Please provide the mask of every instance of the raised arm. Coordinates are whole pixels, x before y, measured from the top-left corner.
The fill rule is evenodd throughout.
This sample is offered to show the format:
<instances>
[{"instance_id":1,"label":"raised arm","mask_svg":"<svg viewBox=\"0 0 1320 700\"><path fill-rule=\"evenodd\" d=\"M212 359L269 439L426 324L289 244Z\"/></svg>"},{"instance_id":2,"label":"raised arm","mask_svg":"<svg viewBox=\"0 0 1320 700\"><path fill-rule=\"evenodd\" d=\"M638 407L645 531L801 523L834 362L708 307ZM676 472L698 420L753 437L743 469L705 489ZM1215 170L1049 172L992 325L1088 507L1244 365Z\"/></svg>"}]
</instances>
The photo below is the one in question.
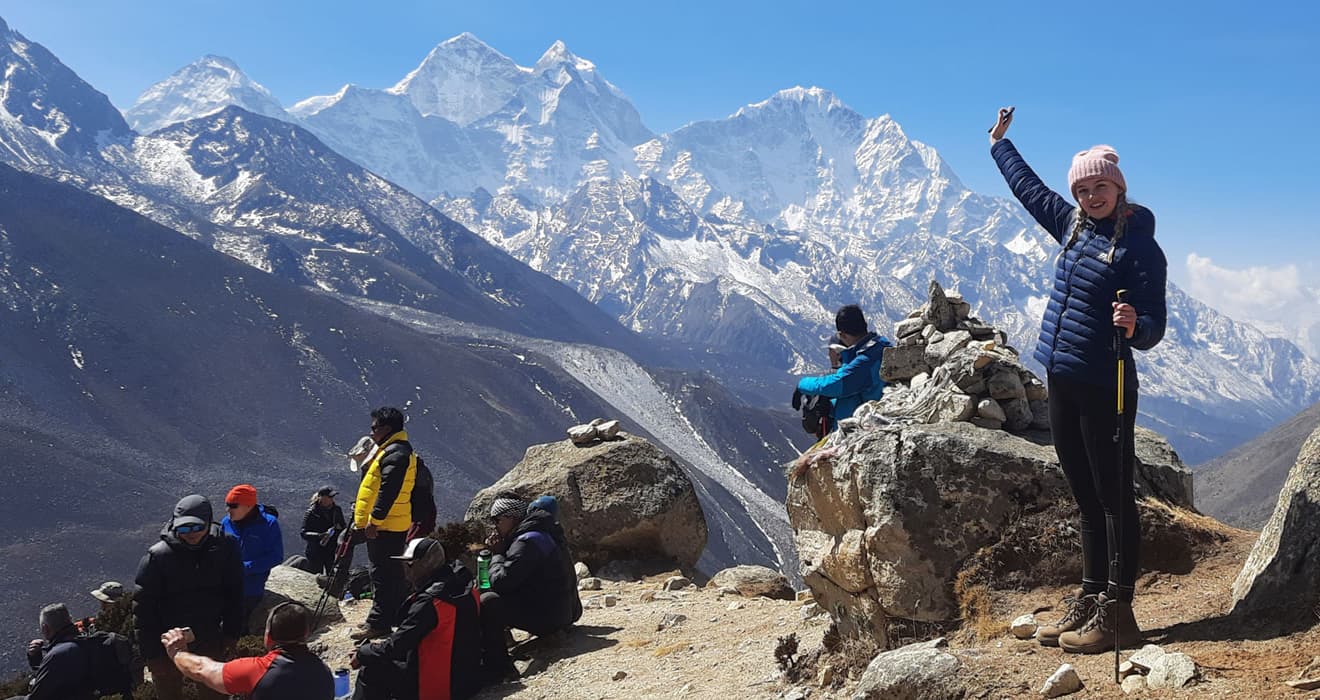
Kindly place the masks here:
<instances>
[{"instance_id":1,"label":"raised arm","mask_svg":"<svg viewBox=\"0 0 1320 700\"><path fill-rule=\"evenodd\" d=\"M1013 108L1001 109L999 119L990 132L991 154L1014 195L1033 218L1058 242L1062 242L1075 207L1070 201L1048 188L1028 165L1011 142L1004 137L1013 117Z\"/></svg>"}]
</instances>

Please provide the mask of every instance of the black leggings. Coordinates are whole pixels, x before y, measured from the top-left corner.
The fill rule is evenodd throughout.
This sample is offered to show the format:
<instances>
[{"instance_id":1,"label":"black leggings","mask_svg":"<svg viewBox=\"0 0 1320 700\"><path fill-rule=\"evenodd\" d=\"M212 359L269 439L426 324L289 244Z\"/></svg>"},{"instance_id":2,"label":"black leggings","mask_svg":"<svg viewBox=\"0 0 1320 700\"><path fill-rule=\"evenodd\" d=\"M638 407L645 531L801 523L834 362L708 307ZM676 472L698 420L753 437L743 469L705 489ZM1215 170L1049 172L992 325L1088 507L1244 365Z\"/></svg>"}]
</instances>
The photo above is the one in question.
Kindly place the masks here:
<instances>
[{"instance_id":1,"label":"black leggings","mask_svg":"<svg viewBox=\"0 0 1320 700\"><path fill-rule=\"evenodd\" d=\"M1051 375L1048 379L1050 424L1057 455L1080 511L1080 526L1083 555L1083 588L1088 595L1105 591L1107 596L1131 603L1138 569L1141 535L1133 484L1135 457L1133 439L1138 397L1136 391L1125 391L1123 434L1125 452L1119 474L1116 444L1113 440L1116 421L1116 389L1078 382ZM1109 569L1117 542L1121 556L1120 569L1116 574Z\"/></svg>"}]
</instances>

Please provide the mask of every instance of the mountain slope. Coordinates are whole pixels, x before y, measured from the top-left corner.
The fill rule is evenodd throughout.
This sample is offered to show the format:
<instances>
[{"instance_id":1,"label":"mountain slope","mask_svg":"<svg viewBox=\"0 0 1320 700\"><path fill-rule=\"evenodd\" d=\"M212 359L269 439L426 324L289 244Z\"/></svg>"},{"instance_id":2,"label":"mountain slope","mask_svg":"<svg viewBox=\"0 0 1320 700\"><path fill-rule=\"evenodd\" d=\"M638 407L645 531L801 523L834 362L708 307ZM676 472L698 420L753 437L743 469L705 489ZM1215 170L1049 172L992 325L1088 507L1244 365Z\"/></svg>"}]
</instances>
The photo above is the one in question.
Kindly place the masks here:
<instances>
[{"instance_id":1,"label":"mountain slope","mask_svg":"<svg viewBox=\"0 0 1320 700\"><path fill-rule=\"evenodd\" d=\"M1216 518L1239 527L1258 530L1272 515L1281 489L1297 459L1302 444L1320 425L1320 403L1317 403L1274 429L1203 465L1197 471L1197 506L1204 512Z\"/></svg>"}]
</instances>

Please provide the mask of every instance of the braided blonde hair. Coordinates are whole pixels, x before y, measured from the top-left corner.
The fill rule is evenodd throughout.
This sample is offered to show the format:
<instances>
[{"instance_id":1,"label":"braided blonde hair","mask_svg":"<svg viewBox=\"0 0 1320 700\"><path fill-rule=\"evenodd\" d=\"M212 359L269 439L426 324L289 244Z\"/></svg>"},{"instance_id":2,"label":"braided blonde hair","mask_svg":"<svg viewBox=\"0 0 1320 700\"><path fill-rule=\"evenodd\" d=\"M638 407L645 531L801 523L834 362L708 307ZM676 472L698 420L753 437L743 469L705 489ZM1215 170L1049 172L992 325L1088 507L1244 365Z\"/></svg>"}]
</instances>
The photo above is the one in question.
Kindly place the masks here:
<instances>
[{"instance_id":1,"label":"braided blonde hair","mask_svg":"<svg viewBox=\"0 0 1320 700\"><path fill-rule=\"evenodd\" d=\"M1125 234L1127 219L1130 212L1130 207L1126 197L1126 192L1119 193L1112 216L1115 216L1114 230L1111 240L1111 245L1106 258L1106 264L1112 264L1117 244ZM1077 240L1089 224L1091 219L1082 207L1078 206L1076 210L1076 221L1067 241L1060 252L1059 257L1063 256Z\"/></svg>"}]
</instances>

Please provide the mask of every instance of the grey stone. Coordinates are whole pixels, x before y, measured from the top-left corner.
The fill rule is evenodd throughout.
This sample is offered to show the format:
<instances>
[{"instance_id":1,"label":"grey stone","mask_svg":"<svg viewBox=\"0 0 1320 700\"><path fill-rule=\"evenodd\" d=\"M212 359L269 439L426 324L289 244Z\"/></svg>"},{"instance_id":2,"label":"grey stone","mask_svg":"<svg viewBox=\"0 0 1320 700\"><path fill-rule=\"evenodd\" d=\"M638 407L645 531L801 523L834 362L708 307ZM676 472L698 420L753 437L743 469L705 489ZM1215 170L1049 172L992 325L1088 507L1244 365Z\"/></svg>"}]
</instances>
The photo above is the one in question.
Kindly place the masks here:
<instances>
[{"instance_id":1,"label":"grey stone","mask_svg":"<svg viewBox=\"0 0 1320 700\"><path fill-rule=\"evenodd\" d=\"M588 444L597 440L598 434L596 426L587 424L570 427L566 432L573 443L579 445Z\"/></svg>"},{"instance_id":2,"label":"grey stone","mask_svg":"<svg viewBox=\"0 0 1320 700\"><path fill-rule=\"evenodd\" d=\"M956 327L958 320L957 311L953 303L949 300L941 286L933 279L928 286L928 299L923 316L927 322L935 326L937 330L944 331L950 330Z\"/></svg>"},{"instance_id":3,"label":"grey stone","mask_svg":"<svg viewBox=\"0 0 1320 700\"><path fill-rule=\"evenodd\" d=\"M1031 426L1034 420L1034 415L1028 401L1023 398L1000 400L1000 405L1006 417L1004 423L1005 428L1012 431L1019 431L1024 430Z\"/></svg>"},{"instance_id":4,"label":"grey stone","mask_svg":"<svg viewBox=\"0 0 1320 700\"><path fill-rule=\"evenodd\" d=\"M941 639L909 645L879 654L868 665L852 696L853 700L933 700L939 698L961 697L966 691L962 678L963 664L957 657L946 650L947 640Z\"/></svg>"},{"instance_id":5,"label":"grey stone","mask_svg":"<svg viewBox=\"0 0 1320 700\"><path fill-rule=\"evenodd\" d=\"M907 380L929 371L930 367L926 359L925 346L918 345L885 347L882 354L881 377L885 382L894 382Z\"/></svg>"},{"instance_id":6,"label":"grey stone","mask_svg":"<svg viewBox=\"0 0 1320 700\"><path fill-rule=\"evenodd\" d=\"M960 328L969 332L975 340L988 340L994 338L994 328L976 319L968 319L959 324Z\"/></svg>"},{"instance_id":7,"label":"grey stone","mask_svg":"<svg viewBox=\"0 0 1320 700\"><path fill-rule=\"evenodd\" d=\"M991 398L980 399L977 405L977 416L992 421L1004 422L1007 419L1005 413L998 402Z\"/></svg>"},{"instance_id":8,"label":"grey stone","mask_svg":"<svg viewBox=\"0 0 1320 700\"><path fill-rule=\"evenodd\" d=\"M1164 654L1154 661L1149 673L1146 677L1146 683L1148 687L1154 689L1167 688L1178 689L1193 683L1198 677L1199 673L1198 668L1192 658L1185 654L1176 652Z\"/></svg>"},{"instance_id":9,"label":"grey stone","mask_svg":"<svg viewBox=\"0 0 1320 700\"><path fill-rule=\"evenodd\" d=\"M991 430L1002 430L1004 426L1002 421L992 419L979 416L975 416L969 420L971 424L984 429Z\"/></svg>"},{"instance_id":10,"label":"grey stone","mask_svg":"<svg viewBox=\"0 0 1320 700\"><path fill-rule=\"evenodd\" d=\"M675 613L666 613L662 618L660 622L657 626L657 631L664 631L670 629L683 623L688 619L686 615Z\"/></svg>"},{"instance_id":11,"label":"grey stone","mask_svg":"<svg viewBox=\"0 0 1320 700\"><path fill-rule=\"evenodd\" d=\"M1026 392L1017 371L1007 367L1003 367L992 373L987 381L987 387L990 397L997 400L1010 399L1026 399Z\"/></svg>"},{"instance_id":12,"label":"grey stone","mask_svg":"<svg viewBox=\"0 0 1320 700\"><path fill-rule=\"evenodd\" d=\"M960 321L964 321L970 317L971 307L969 303L961 299L954 300L951 296L950 301L956 318Z\"/></svg>"},{"instance_id":13,"label":"grey stone","mask_svg":"<svg viewBox=\"0 0 1320 700\"><path fill-rule=\"evenodd\" d=\"M974 415L976 410L976 403L973 397L962 394L955 394L951 393L943 397L932 416L932 422L947 422L966 421Z\"/></svg>"},{"instance_id":14,"label":"grey stone","mask_svg":"<svg viewBox=\"0 0 1320 700\"><path fill-rule=\"evenodd\" d=\"M1055 698L1074 693L1080 691L1083 687L1082 681L1071 664L1064 664L1045 681L1039 694L1047 698Z\"/></svg>"},{"instance_id":15,"label":"grey stone","mask_svg":"<svg viewBox=\"0 0 1320 700\"><path fill-rule=\"evenodd\" d=\"M1010 625L1010 631L1017 639L1030 639L1034 637L1038 628L1034 615L1030 614L1026 614L1014 619Z\"/></svg>"},{"instance_id":16,"label":"grey stone","mask_svg":"<svg viewBox=\"0 0 1320 700\"><path fill-rule=\"evenodd\" d=\"M616 438L621 428L620 420L611 420L602 423L596 427L599 439L610 440Z\"/></svg>"},{"instance_id":17,"label":"grey stone","mask_svg":"<svg viewBox=\"0 0 1320 700\"><path fill-rule=\"evenodd\" d=\"M590 568L583 562L577 562L575 565L575 570L576 578L580 581L591 576Z\"/></svg>"},{"instance_id":18,"label":"grey stone","mask_svg":"<svg viewBox=\"0 0 1320 700\"><path fill-rule=\"evenodd\" d=\"M616 670L611 677L613 681L620 681L625 679L628 675L627 671L621 670Z\"/></svg>"},{"instance_id":19,"label":"grey stone","mask_svg":"<svg viewBox=\"0 0 1320 700\"><path fill-rule=\"evenodd\" d=\"M1034 376L1030 376L1022 382L1026 394L1026 398L1030 401L1046 400L1048 397L1048 391L1046 385Z\"/></svg>"},{"instance_id":20,"label":"grey stone","mask_svg":"<svg viewBox=\"0 0 1320 700\"><path fill-rule=\"evenodd\" d=\"M605 564L632 561L667 561L683 570L693 570L705 547L708 533L706 519L691 481L674 460L652 444L636 436L620 433L620 439L577 446L568 441L530 446L522 460L493 485L477 493L464 515L468 522L483 522L497 493L509 490L530 501L543 494L555 494L559 505L559 519L574 555L600 574Z\"/></svg>"},{"instance_id":21,"label":"grey stone","mask_svg":"<svg viewBox=\"0 0 1320 700\"><path fill-rule=\"evenodd\" d=\"M909 385L912 389L919 389L929 381L929 374L925 372L921 372L911 378Z\"/></svg>"},{"instance_id":22,"label":"grey stone","mask_svg":"<svg viewBox=\"0 0 1320 700\"><path fill-rule=\"evenodd\" d=\"M925 347L925 356L927 364L934 366L941 364L954 352L964 347L971 342L971 335L966 331L953 330L944 334L942 338L938 341L931 340Z\"/></svg>"},{"instance_id":23,"label":"grey stone","mask_svg":"<svg viewBox=\"0 0 1320 700\"><path fill-rule=\"evenodd\" d=\"M923 327L921 334L921 337L928 342L935 334L939 332L937 327L933 324L928 324Z\"/></svg>"},{"instance_id":24,"label":"grey stone","mask_svg":"<svg viewBox=\"0 0 1320 700\"><path fill-rule=\"evenodd\" d=\"M763 597L782 600L795 600L796 592L783 574L763 566L755 565L741 565L722 570L713 576L707 585L711 587L727 586L736 589L743 597Z\"/></svg>"},{"instance_id":25,"label":"grey stone","mask_svg":"<svg viewBox=\"0 0 1320 700\"><path fill-rule=\"evenodd\" d=\"M1272 611L1276 614L1292 616L1306 614L1320 607L1320 555L1320 476L1320 429L1316 429L1304 443L1281 491L1274 513L1263 529L1232 589L1234 615L1250 615Z\"/></svg>"},{"instance_id":26,"label":"grey stone","mask_svg":"<svg viewBox=\"0 0 1320 700\"><path fill-rule=\"evenodd\" d=\"M281 603L289 601L301 603L315 614L317 605L321 600L322 589L317 584L316 575L290 566L279 565L271 569L262 599L249 618L249 630L263 630L270 610ZM338 622L345 619L337 601L333 597L327 596L321 609L321 623Z\"/></svg>"},{"instance_id":27,"label":"grey stone","mask_svg":"<svg viewBox=\"0 0 1320 700\"><path fill-rule=\"evenodd\" d=\"M1140 671L1147 672L1151 669L1155 661L1166 653L1160 646L1153 644L1146 644L1139 650L1131 655L1127 661Z\"/></svg>"},{"instance_id":28,"label":"grey stone","mask_svg":"<svg viewBox=\"0 0 1320 700\"><path fill-rule=\"evenodd\" d=\"M1123 679L1121 686L1121 690L1128 695L1141 692L1146 689L1147 686L1145 677L1138 675L1132 675Z\"/></svg>"},{"instance_id":29,"label":"grey stone","mask_svg":"<svg viewBox=\"0 0 1320 700\"><path fill-rule=\"evenodd\" d=\"M920 317L904 319L895 326L895 335L898 339L920 333L926 324Z\"/></svg>"},{"instance_id":30,"label":"grey stone","mask_svg":"<svg viewBox=\"0 0 1320 700\"><path fill-rule=\"evenodd\" d=\"M600 578L592 577L586 577L578 581L578 591L594 591L601 590L602 586L602 582Z\"/></svg>"},{"instance_id":31,"label":"grey stone","mask_svg":"<svg viewBox=\"0 0 1320 700\"><path fill-rule=\"evenodd\" d=\"M1183 464L1174 450L1162 436L1146 428L1137 427L1134 437L1134 448L1139 464L1136 474L1136 489L1139 495L1154 497L1190 509L1194 509L1193 475L1191 470Z\"/></svg>"},{"instance_id":32,"label":"grey stone","mask_svg":"<svg viewBox=\"0 0 1320 700\"><path fill-rule=\"evenodd\" d=\"M973 373L963 374L955 380L955 385L963 392L970 395L978 395L986 392L986 383L984 379L980 374Z\"/></svg>"},{"instance_id":33,"label":"grey stone","mask_svg":"<svg viewBox=\"0 0 1320 700\"><path fill-rule=\"evenodd\" d=\"M1044 400L1029 400L1028 405L1032 415L1032 420L1029 427L1035 430L1048 430L1050 426L1049 411L1048 402Z\"/></svg>"},{"instance_id":34,"label":"grey stone","mask_svg":"<svg viewBox=\"0 0 1320 700\"><path fill-rule=\"evenodd\" d=\"M618 602L618 596L614 594L605 594L602 600L604 607L614 607Z\"/></svg>"},{"instance_id":35,"label":"grey stone","mask_svg":"<svg viewBox=\"0 0 1320 700\"><path fill-rule=\"evenodd\" d=\"M810 602L802 607L800 611L801 618L805 620L821 615L825 614L825 610L821 606L814 602Z\"/></svg>"}]
</instances>

